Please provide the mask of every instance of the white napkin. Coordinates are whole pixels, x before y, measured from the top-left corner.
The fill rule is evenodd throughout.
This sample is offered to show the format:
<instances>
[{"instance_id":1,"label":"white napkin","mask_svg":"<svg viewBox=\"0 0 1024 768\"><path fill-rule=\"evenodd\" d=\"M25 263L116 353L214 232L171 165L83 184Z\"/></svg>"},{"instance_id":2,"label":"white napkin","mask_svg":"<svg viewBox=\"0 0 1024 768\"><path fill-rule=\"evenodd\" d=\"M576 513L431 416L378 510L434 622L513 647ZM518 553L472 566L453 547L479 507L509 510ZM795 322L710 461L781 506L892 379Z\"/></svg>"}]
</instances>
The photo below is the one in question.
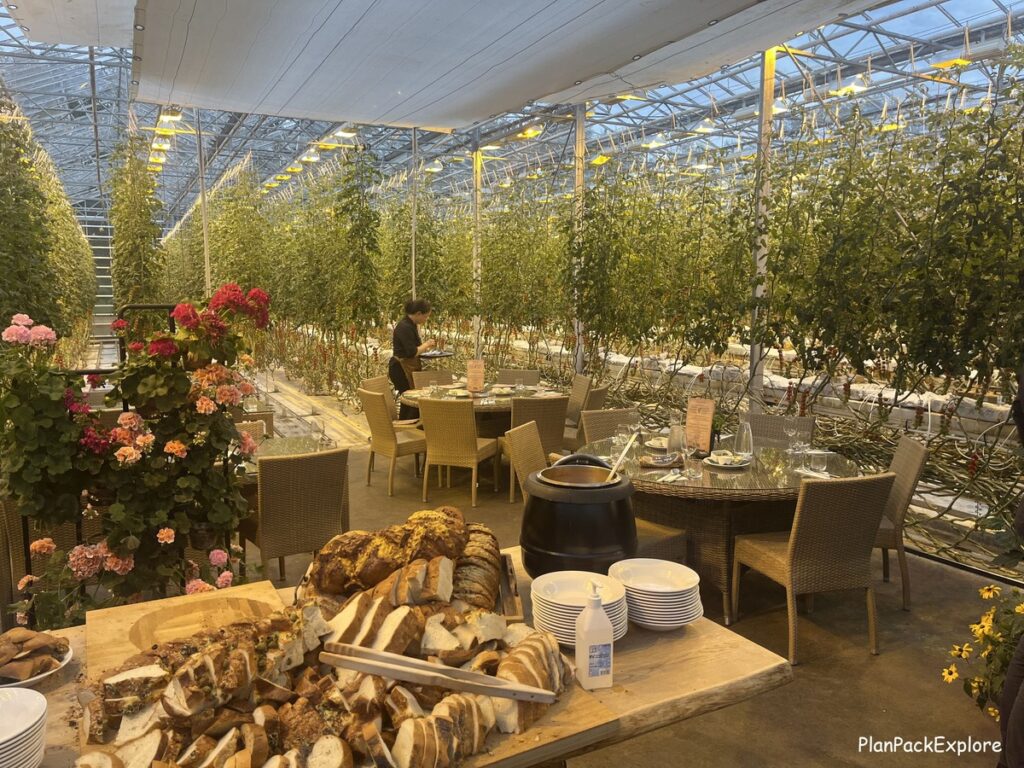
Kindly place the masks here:
<instances>
[{"instance_id":1,"label":"white napkin","mask_svg":"<svg viewBox=\"0 0 1024 768\"><path fill-rule=\"evenodd\" d=\"M819 479L831 479L831 475L827 472L819 472L815 470L807 468L799 468L794 471L800 474Z\"/></svg>"}]
</instances>

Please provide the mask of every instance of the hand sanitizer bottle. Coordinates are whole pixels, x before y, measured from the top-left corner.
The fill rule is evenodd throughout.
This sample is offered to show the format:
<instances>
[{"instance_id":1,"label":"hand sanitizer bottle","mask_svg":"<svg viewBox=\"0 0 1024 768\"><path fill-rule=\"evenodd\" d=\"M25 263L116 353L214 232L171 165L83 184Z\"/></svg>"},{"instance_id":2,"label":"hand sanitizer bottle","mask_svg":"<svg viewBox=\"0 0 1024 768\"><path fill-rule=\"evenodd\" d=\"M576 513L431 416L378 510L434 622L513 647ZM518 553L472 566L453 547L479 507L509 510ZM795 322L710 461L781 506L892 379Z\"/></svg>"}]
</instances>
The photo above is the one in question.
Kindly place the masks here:
<instances>
[{"instance_id":1,"label":"hand sanitizer bottle","mask_svg":"<svg viewBox=\"0 0 1024 768\"><path fill-rule=\"evenodd\" d=\"M577 670L577 678L581 686L587 690L612 687L613 637L613 627L602 605L597 583L590 581L591 593L584 608L576 618L576 630L575 659Z\"/></svg>"}]
</instances>

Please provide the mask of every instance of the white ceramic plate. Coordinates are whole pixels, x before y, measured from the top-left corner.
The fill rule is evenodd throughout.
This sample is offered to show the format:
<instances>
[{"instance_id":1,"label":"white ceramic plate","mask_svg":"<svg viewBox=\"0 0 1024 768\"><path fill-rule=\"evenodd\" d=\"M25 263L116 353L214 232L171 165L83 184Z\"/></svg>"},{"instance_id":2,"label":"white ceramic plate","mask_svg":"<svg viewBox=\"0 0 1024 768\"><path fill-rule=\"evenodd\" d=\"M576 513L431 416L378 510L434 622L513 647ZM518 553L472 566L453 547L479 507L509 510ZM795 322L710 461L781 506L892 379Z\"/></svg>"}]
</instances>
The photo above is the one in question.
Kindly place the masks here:
<instances>
[{"instance_id":1,"label":"white ceramic plate","mask_svg":"<svg viewBox=\"0 0 1024 768\"><path fill-rule=\"evenodd\" d=\"M22 739L26 734L33 733L40 727L40 721L45 719L47 704L45 696L31 689L11 687L6 690L0 690L0 747L9 746L11 742Z\"/></svg>"},{"instance_id":2,"label":"white ceramic plate","mask_svg":"<svg viewBox=\"0 0 1024 768\"><path fill-rule=\"evenodd\" d=\"M465 398L470 396L469 390L464 389L450 389L449 394L455 397Z\"/></svg>"},{"instance_id":3,"label":"white ceramic plate","mask_svg":"<svg viewBox=\"0 0 1024 768\"><path fill-rule=\"evenodd\" d=\"M668 446L668 438L663 436L661 437L656 437L650 438L645 441L645 446L655 450L667 450Z\"/></svg>"},{"instance_id":4,"label":"white ceramic plate","mask_svg":"<svg viewBox=\"0 0 1024 768\"><path fill-rule=\"evenodd\" d=\"M699 606L689 611L683 612L663 612L639 610L629 612L629 620L648 620L656 622L661 621L667 622L682 621L688 620L701 614L703 607Z\"/></svg>"},{"instance_id":5,"label":"white ceramic plate","mask_svg":"<svg viewBox=\"0 0 1024 768\"><path fill-rule=\"evenodd\" d=\"M533 612L535 616L542 618L546 621L551 622L561 623L574 626L577 618L579 614L561 614L554 612L535 606ZM621 610L607 613L609 620L614 624L626 621L628 614L627 610L624 606Z\"/></svg>"},{"instance_id":6,"label":"white ceramic plate","mask_svg":"<svg viewBox=\"0 0 1024 768\"><path fill-rule=\"evenodd\" d=\"M58 672L66 666L71 660L73 656L73 650L69 647L65 656L58 667L30 678L23 681L16 681L0 684L0 689L7 688L27 688ZM0 678L2 680L6 678Z\"/></svg>"},{"instance_id":7,"label":"white ceramic plate","mask_svg":"<svg viewBox=\"0 0 1024 768\"><path fill-rule=\"evenodd\" d=\"M9 750L5 752L0 752L0 765L7 766L12 764L17 765L18 761L42 751L45 745L45 727L43 727L35 737L28 741L14 743Z\"/></svg>"},{"instance_id":8,"label":"white ceramic plate","mask_svg":"<svg viewBox=\"0 0 1024 768\"><path fill-rule=\"evenodd\" d=\"M651 593L679 593L691 590L699 585L699 575L693 569L676 562L651 558L631 558L614 563L609 569L609 576L631 590L640 590Z\"/></svg>"},{"instance_id":9,"label":"white ceramic plate","mask_svg":"<svg viewBox=\"0 0 1024 768\"><path fill-rule=\"evenodd\" d=\"M607 606L625 598L624 586L618 581L605 575L582 571L557 571L540 576L532 582L531 593L551 603L582 608L586 605L587 599L591 593L589 586L591 580L598 585L598 593L601 597L602 605Z\"/></svg>"},{"instance_id":10,"label":"white ceramic plate","mask_svg":"<svg viewBox=\"0 0 1024 768\"><path fill-rule=\"evenodd\" d=\"M556 637L560 644L571 646L575 644L575 632L574 628L570 630L563 630L552 627L546 626L539 622L534 624L537 629L549 632ZM628 631L628 624L624 624L621 628L617 627L613 629L613 640L617 641L624 637Z\"/></svg>"},{"instance_id":11,"label":"white ceramic plate","mask_svg":"<svg viewBox=\"0 0 1024 768\"><path fill-rule=\"evenodd\" d=\"M750 458L739 461L738 463L724 464L719 463L709 456L703 459L703 463L704 465L714 469L742 469L750 466L752 462Z\"/></svg>"},{"instance_id":12,"label":"white ceramic plate","mask_svg":"<svg viewBox=\"0 0 1024 768\"><path fill-rule=\"evenodd\" d=\"M490 390L491 395L503 397L512 395L514 393L514 389L506 387L495 387Z\"/></svg>"}]
</instances>

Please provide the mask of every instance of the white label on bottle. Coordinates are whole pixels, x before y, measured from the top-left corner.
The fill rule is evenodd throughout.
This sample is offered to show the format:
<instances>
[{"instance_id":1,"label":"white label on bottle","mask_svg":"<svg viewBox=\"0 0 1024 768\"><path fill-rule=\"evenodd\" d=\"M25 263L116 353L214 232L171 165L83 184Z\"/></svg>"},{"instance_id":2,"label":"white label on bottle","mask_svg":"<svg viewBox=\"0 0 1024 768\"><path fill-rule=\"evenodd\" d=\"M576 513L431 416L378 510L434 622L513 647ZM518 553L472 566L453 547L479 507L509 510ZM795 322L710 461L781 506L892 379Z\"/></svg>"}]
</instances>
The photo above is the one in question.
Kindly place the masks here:
<instances>
[{"instance_id":1,"label":"white label on bottle","mask_svg":"<svg viewBox=\"0 0 1024 768\"><path fill-rule=\"evenodd\" d=\"M612 645L609 643L605 644L597 644L589 646L588 672L588 676L592 678L611 674Z\"/></svg>"}]
</instances>

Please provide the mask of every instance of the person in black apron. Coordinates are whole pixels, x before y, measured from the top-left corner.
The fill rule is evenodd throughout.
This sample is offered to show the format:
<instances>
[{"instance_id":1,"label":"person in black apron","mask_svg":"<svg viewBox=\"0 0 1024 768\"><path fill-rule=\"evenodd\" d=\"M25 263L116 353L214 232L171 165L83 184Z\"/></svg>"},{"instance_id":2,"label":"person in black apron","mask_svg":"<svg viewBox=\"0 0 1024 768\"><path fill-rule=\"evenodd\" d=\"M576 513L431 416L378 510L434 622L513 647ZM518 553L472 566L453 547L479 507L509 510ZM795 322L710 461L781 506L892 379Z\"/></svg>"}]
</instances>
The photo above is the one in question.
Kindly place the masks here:
<instances>
[{"instance_id":1,"label":"person in black apron","mask_svg":"<svg viewBox=\"0 0 1024 768\"><path fill-rule=\"evenodd\" d=\"M388 372L390 380L401 397L402 393L409 389L413 388L412 373L423 369L419 355L434 348L436 342L432 339L422 342L417 328L428 320L431 312L431 303L423 299L415 299L405 302L405 316L396 325L393 332L392 343L393 355L389 362ZM400 403L399 419L417 419L419 409Z\"/></svg>"}]
</instances>

